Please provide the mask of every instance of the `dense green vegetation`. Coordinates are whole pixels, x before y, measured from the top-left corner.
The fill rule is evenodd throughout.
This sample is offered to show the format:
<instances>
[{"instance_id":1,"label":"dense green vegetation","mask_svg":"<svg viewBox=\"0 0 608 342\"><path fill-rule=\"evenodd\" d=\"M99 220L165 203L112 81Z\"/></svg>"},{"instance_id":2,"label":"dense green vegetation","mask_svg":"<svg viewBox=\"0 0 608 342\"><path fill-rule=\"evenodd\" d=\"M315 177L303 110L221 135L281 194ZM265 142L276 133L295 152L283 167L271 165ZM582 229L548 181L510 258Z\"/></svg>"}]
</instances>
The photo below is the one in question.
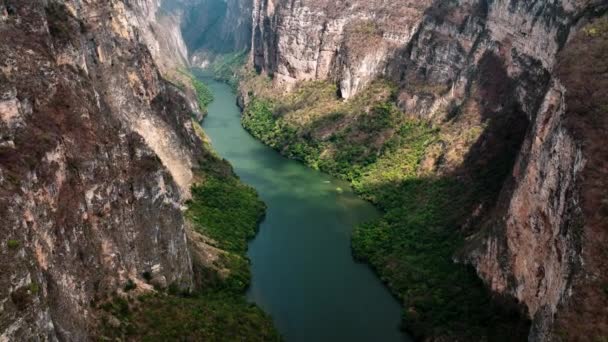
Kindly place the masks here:
<instances>
[{"instance_id":1,"label":"dense green vegetation","mask_svg":"<svg viewBox=\"0 0 608 342\"><path fill-rule=\"evenodd\" d=\"M210 77L216 80L227 84L236 92L240 81L242 77L243 67L246 61L249 51L245 50L243 51L225 54L215 56L210 64L203 69L201 68L196 68L192 69L193 73L200 77Z\"/></svg>"},{"instance_id":2,"label":"dense green vegetation","mask_svg":"<svg viewBox=\"0 0 608 342\"><path fill-rule=\"evenodd\" d=\"M20 242L19 241L14 239L11 239L7 241L7 245L9 249L15 249L19 247L20 246Z\"/></svg>"},{"instance_id":3,"label":"dense green vegetation","mask_svg":"<svg viewBox=\"0 0 608 342\"><path fill-rule=\"evenodd\" d=\"M275 120L272 111L271 106L267 101L254 99L245 112L242 119L243 125L255 136L261 140L266 144L276 149L283 149L283 153L289 157L307 162L310 165L317 167L320 154L320 150L313 145L312 142L309 143L299 140L295 129L281 120Z\"/></svg>"},{"instance_id":4,"label":"dense green vegetation","mask_svg":"<svg viewBox=\"0 0 608 342\"><path fill-rule=\"evenodd\" d=\"M238 86L240 70L245 63L248 55L248 49L243 51L237 52L217 56L208 68L215 79L227 83L235 90Z\"/></svg>"},{"instance_id":5,"label":"dense green vegetation","mask_svg":"<svg viewBox=\"0 0 608 342\"><path fill-rule=\"evenodd\" d=\"M193 186L192 191L193 198L188 203L187 217L194 225L195 230L215 241L215 247L227 252L219 257L222 267L230 268L230 275L221 281L214 284L216 290L226 291L239 295L245 291L250 282L249 262L246 256L247 241L255 236L258 224L265 212L265 205L259 199L255 190L239 181L235 176L209 176L199 185Z\"/></svg>"},{"instance_id":6,"label":"dense green vegetation","mask_svg":"<svg viewBox=\"0 0 608 342\"><path fill-rule=\"evenodd\" d=\"M377 91L365 91L356 99L343 104L334 101L336 92L323 82L314 82L296 89L293 95L282 96L258 90L264 96L253 97L243 113L242 122L245 128L260 140L289 157L300 160L313 167L352 182L356 191L382 209L385 213L381 219L356 227L352 240L353 252L358 259L369 262L402 302L405 308L404 325L415 337L432 336L449 336L469 340L478 340L484 336L490 336L494 340L513 340L525 333L525 329L511 329L519 324L518 316L495 305L486 289L472 270L463 265L456 264L451 260L463 243L459 230L465 217L485 194L483 188L448 176L441 177L421 172L420 165L430 149L439 145L444 137L440 129L424 121L408 119L396 109L389 86L376 84Z\"/></svg>"},{"instance_id":7,"label":"dense green vegetation","mask_svg":"<svg viewBox=\"0 0 608 342\"><path fill-rule=\"evenodd\" d=\"M192 191L193 198L189 203L189 209L187 215L195 224L201 233L217 241L220 249L240 254L244 254L247 248L247 241L255 236L258 221L262 216L265 210L264 204L259 199L254 189L241 183L238 179L231 177L222 178L216 177L209 177L199 186L193 186Z\"/></svg>"},{"instance_id":8,"label":"dense green vegetation","mask_svg":"<svg viewBox=\"0 0 608 342\"><path fill-rule=\"evenodd\" d=\"M207 106L213 101L213 94L206 85L202 82L193 77L192 78L192 83L195 89L197 96L198 103L201 110L206 111Z\"/></svg>"},{"instance_id":9,"label":"dense green vegetation","mask_svg":"<svg viewBox=\"0 0 608 342\"><path fill-rule=\"evenodd\" d=\"M103 305L101 309L111 313L120 323L120 328L113 327L106 321L106 338L114 337L120 340L167 341L280 341L270 319L256 306L246 302L244 297L231 295L220 292L211 292L203 294L187 296L167 295L151 295L141 296L137 300L118 298Z\"/></svg>"},{"instance_id":10,"label":"dense green vegetation","mask_svg":"<svg viewBox=\"0 0 608 342\"><path fill-rule=\"evenodd\" d=\"M206 113L208 105L213 102L214 98L213 94L206 84L197 79L194 75L187 71L182 70L178 70L181 75L187 78L190 82L195 91L199 107L202 112ZM184 90L184 86L178 83L175 85L180 89Z\"/></svg>"},{"instance_id":11,"label":"dense green vegetation","mask_svg":"<svg viewBox=\"0 0 608 342\"><path fill-rule=\"evenodd\" d=\"M117 322L112 323L106 318L103 335L109 338L150 341L184 340L193 341L281 341L280 337L274 327L271 318L255 305L247 302L244 293L250 283L250 264L246 254L248 240L254 237L259 223L265 212L265 206L254 189L242 183L234 174L229 164L220 158L212 151L200 126L194 122L195 129L205 144L206 152L196 176L198 182L191 188L192 199L187 202L186 217L194 230L204 236L211 252L217 253L217 258L210 264L195 264L195 270L199 273L200 285L195 291L182 292L172 283L166 291L135 297L117 297L99 306ZM124 287L124 292L133 293L137 286L130 279ZM151 282L151 275L147 273L142 276L145 281Z\"/></svg>"}]
</instances>

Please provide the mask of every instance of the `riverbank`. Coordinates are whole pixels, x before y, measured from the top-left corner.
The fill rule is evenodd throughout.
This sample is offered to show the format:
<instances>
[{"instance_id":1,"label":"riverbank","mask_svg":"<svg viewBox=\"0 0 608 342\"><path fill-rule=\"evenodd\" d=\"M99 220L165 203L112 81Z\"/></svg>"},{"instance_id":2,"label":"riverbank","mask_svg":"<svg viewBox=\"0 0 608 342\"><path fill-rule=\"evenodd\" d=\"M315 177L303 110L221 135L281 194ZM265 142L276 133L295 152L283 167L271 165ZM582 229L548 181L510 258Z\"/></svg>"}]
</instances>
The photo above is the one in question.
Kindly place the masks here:
<instances>
[{"instance_id":1,"label":"riverbank","mask_svg":"<svg viewBox=\"0 0 608 342\"><path fill-rule=\"evenodd\" d=\"M155 341L180 340L229 341L282 341L281 337L274 326L272 319L256 305L247 301L245 295L251 283L250 261L247 255L247 244L256 234L266 208L255 190L241 181L227 161L220 158L209 143L208 138L199 123L193 120L192 124L202 143L204 153L195 172L195 182L191 188L192 198L185 203L186 207L185 215L190 227L188 235L196 284L192 291L182 292L170 283L166 289L158 287L156 292L137 295L137 285L131 281L125 289L126 296L117 296L113 299L100 305L101 309L106 313L101 334L104 338ZM207 108L213 101L213 94L205 84L190 76L197 92L201 108L206 114ZM157 286L148 274L142 276L153 286Z\"/></svg>"},{"instance_id":2,"label":"riverbank","mask_svg":"<svg viewBox=\"0 0 608 342\"><path fill-rule=\"evenodd\" d=\"M348 183L311 169L295 161L289 160L258 141L246 132L240 124L241 113L236 104L236 95L229 86L209 78L202 79L214 93L215 100L209 107L209 114L204 122L204 128L218 154L230 162L241 179L255 188L267 206L266 216L255 239L250 243L248 255L252 263L252 283L247 297L273 317L278 330L287 341L334 341L338 340L359 341L402 341L409 339L399 331L400 317L400 305L367 266L356 262L351 255L350 238L353 226L378 217L378 213L373 206L357 197L352 191Z\"/></svg>"},{"instance_id":3,"label":"riverbank","mask_svg":"<svg viewBox=\"0 0 608 342\"><path fill-rule=\"evenodd\" d=\"M353 235L353 255L373 266L379 276L402 301L404 309L403 326L417 338L440 336L465 340L488 338L495 340L525 340L529 323L520 317L516 306L495 300L473 271L464 265L455 264L452 259L464 243L460 230L467 214L473 212L477 204L493 200L499 191L494 184L502 184L498 179L505 177L514 155L504 154L504 159L491 164L472 182L447 174L438 176L433 170L440 155L433 156L447 138L465 145L477 138L478 131L442 130L426 122L407 118L397 110L392 84L384 81L375 82L356 97L346 102L338 98L336 86L324 81L304 82L287 95L272 88L269 78L248 71L242 83L241 92L246 104L242 121L244 127L259 140L286 156L350 182L359 195L377 205L383 212L382 217L374 222L358 225Z\"/></svg>"}]
</instances>

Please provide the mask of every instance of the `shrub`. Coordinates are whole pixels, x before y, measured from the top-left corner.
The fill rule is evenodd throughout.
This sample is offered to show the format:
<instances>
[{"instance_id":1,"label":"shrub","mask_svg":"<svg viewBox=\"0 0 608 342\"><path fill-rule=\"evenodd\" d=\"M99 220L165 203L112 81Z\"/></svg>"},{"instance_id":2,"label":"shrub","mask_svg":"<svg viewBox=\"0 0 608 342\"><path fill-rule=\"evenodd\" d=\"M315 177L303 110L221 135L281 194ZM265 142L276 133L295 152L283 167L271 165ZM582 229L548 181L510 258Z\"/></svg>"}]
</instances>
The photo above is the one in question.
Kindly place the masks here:
<instances>
[{"instance_id":1,"label":"shrub","mask_svg":"<svg viewBox=\"0 0 608 342\"><path fill-rule=\"evenodd\" d=\"M10 295L11 300L18 310L22 311L27 309L30 305L32 302L32 296L30 295L28 287L20 287L12 292Z\"/></svg>"},{"instance_id":2,"label":"shrub","mask_svg":"<svg viewBox=\"0 0 608 342\"><path fill-rule=\"evenodd\" d=\"M124 291L127 292L129 292L137 288L137 286L133 280L132 279L128 279L124 287Z\"/></svg>"},{"instance_id":3,"label":"shrub","mask_svg":"<svg viewBox=\"0 0 608 342\"><path fill-rule=\"evenodd\" d=\"M139 298L134 304L138 310L130 310L127 302L122 299L118 298L105 307L107 312L121 321L119 327L111 326L106 322L103 333L102 339L123 340L166 341L175 341L179 340L196 341L282 341L272 324L272 320L262 310L246 301L244 297L237 297L220 293L209 293L186 298L168 295L150 295Z\"/></svg>"},{"instance_id":4,"label":"shrub","mask_svg":"<svg viewBox=\"0 0 608 342\"><path fill-rule=\"evenodd\" d=\"M9 249L15 249L19 248L21 244L19 240L11 239L10 238L7 242L7 245Z\"/></svg>"},{"instance_id":5,"label":"shrub","mask_svg":"<svg viewBox=\"0 0 608 342\"><path fill-rule=\"evenodd\" d=\"M192 200L188 202L187 216L195 225L195 229L218 242L218 247L227 251L244 254L247 248L247 241L255 236L258 224L265 211L265 206L259 199L255 189L245 185L235 178L222 178L210 176L200 184L192 187Z\"/></svg>"},{"instance_id":6,"label":"shrub","mask_svg":"<svg viewBox=\"0 0 608 342\"><path fill-rule=\"evenodd\" d=\"M207 107L214 99L213 93L210 90L204 83L198 80L194 77L192 77L191 80L196 92L199 106L202 111L206 111Z\"/></svg>"},{"instance_id":7,"label":"shrub","mask_svg":"<svg viewBox=\"0 0 608 342\"><path fill-rule=\"evenodd\" d=\"M197 98L197 102L201 111L206 114L208 104L209 105L215 99L213 94L206 84L202 82L198 79L192 74L188 71L184 70L178 70L179 74L180 73L189 79L196 93Z\"/></svg>"},{"instance_id":8,"label":"shrub","mask_svg":"<svg viewBox=\"0 0 608 342\"><path fill-rule=\"evenodd\" d=\"M39 293L40 288L39 284L35 282L31 282L29 286L29 290L32 295L35 295Z\"/></svg>"}]
</instances>

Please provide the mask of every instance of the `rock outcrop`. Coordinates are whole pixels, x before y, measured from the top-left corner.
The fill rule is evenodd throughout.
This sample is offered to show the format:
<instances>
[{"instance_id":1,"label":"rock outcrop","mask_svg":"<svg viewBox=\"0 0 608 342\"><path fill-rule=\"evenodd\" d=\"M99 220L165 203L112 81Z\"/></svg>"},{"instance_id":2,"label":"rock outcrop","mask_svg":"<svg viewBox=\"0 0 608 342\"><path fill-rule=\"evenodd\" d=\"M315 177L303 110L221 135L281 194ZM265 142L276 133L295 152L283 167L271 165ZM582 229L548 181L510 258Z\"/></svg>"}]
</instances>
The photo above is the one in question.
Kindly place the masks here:
<instances>
[{"instance_id":1,"label":"rock outcrop","mask_svg":"<svg viewBox=\"0 0 608 342\"><path fill-rule=\"evenodd\" d=\"M533 320L531 340L584 340L588 338L600 338L608 333L606 306L608 305L606 255L602 250L607 240L606 184L605 179L607 152L599 143L608 126L606 115L601 108L606 108L605 90L606 76L604 57L608 41L608 21L604 15L604 19L592 19L590 25L585 19L578 23L579 30L573 30L559 54L551 57L552 78L539 109L534 116L534 123L525 140L513 171L513 183L505 187L496 212L485 226L490 233L472 259L480 274L496 291L509 293L526 305ZM599 11L589 11L596 15L606 11L604 7Z\"/></svg>"},{"instance_id":2,"label":"rock outcrop","mask_svg":"<svg viewBox=\"0 0 608 342\"><path fill-rule=\"evenodd\" d=\"M482 131L477 140L468 145L450 141L437 148L442 151L424 172L446 176L471 177L471 170L482 170L501 163L511 171L495 185L498 198L480 204L463 228L470 241L461 259L474 265L480 276L494 292L511 296L524 305L532 321L531 340L577 339L608 334L605 285L605 255L597 246L606 243L607 219L596 212L605 202L596 187L606 190L601 174L605 174L605 151L588 138L608 129L602 114L596 113L596 126L588 125L589 121L572 119L573 102L581 117L603 106L598 102L585 106L568 99L574 91L581 98L579 69L557 63L585 45L573 45L581 34L601 41L606 27L583 29L586 25L606 16L608 5L605 1L519 1L515 0L401 1L397 2L365 1L336 2L316 0L256 0L254 4L251 64L259 71L272 76L275 87L290 90L297 82L309 80L328 80L338 84L343 99L351 98L377 78L389 79L397 85L396 102L406 115L432 121L439 126L456 126L463 130L474 128ZM575 54L597 68L585 71L587 75L599 75L592 86L587 87L587 97L596 96L606 75L597 59L602 42L595 42L594 55Z\"/></svg>"},{"instance_id":3,"label":"rock outcrop","mask_svg":"<svg viewBox=\"0 0 608 342\"><path fill-rule=\"evenodd\" d=\"M156 1L79 1L2 0L0 4L0 262L0 341L35 340L89 340L100 322L96 306L112 294L120 294L127 285L141 291L153 289L145 280L160 287L172 286L186 290L192 288L194 279L181 206L189 191L193 166L197 165L201 144L193 129L190 116L193 110L177 89L161 77L155 61L164 43L155 39L164 35L148 24L157 9Z\"/></svg>"},{"instance_id":4,"label":"rock outcrop","mask_svg":"<svg viewBox=\"0 0 608 342\"><path fill-rule=\"evenodd\" d=\"M162 5L168 1L154 0L130 0L125 2L129 10L126 14L130 24L137 28L141 37L150 51L158 67L163 74L170 74L174 73L176 68L188 66L189 53L185 42L182 36L181 25L181 18L178 14L167 11L163 11Z\"/></svg>"},{"instance_id":5,"label":"rock outcrop","mask_svg":"<svg viewBox=\"0 0 608 342\"><path fill-rule=\"evenodd\" d=\"M431 4L431 0L390 2L380 1L348 2L312 1L291 1L255 0L254 4L253 17L252 60L257 69L272 74L277 85L289 89L299 80L336 80L340 85L341 94L345 98L350 98L382 73L389 59L399 48L409 42L420 24L425 10Z\"/></svg>"}]
</instances>

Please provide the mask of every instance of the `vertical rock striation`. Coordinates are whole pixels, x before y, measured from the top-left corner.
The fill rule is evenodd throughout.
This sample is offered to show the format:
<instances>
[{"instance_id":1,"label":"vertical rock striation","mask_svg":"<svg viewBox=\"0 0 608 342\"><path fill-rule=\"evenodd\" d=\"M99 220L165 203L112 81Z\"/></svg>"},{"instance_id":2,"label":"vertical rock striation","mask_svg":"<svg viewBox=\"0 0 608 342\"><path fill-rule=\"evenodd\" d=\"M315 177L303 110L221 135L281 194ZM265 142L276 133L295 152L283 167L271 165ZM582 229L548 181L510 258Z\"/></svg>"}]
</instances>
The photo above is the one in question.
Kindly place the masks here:
<instances>
[{"instance_id":1,"label":"vertical rock striation","mask_svg":"<svg viewBox=\"0 0 608 342\"><path fill-rule=\"evenodd\" d=\"M407 115L432 121L439 127L479 128L482 132L473 144L443 143L442 152L425 172L471 178L476 172L503 163L508 170L506 177L495 179L496 196L481 203L462 228L469 241L462 258L475 266L479 275L493 291L511 296L524 305L533 323L530 340L583 339L587 336L606 336L608 315L602 308L606 303L604 263L606 256L598 246L607 242L605 214L596 213L606 202L600 193L605 190L605 151L589 137L606 131L605 113L595 113L595 121L588 118L595 108L606 108L599 99L606 71L601 64L603 27L584 29L586 25L606 16L606 1L529 1L509 0L401 1L397 2L365 1L336 2L317 0L255 0L254 4L251 64L259 71L272 76L275 87L290 90L297 82L309 80L329 80L337 84L344 99L353 98L376 78L386 78L397 84L396 102ZM589 68L573 67L576 58L586 62ZM581 76L595 80L585 88L581 84ZM582 106L585 97L597 98ZM574 52L590 49L591 53Z\"/></svg>"},{"instance_id":2,"label":"vertical rock striation","mask_svg":"<svg viewBox=\"0 0 608 342\"><path fill-rule=\"evenodd\" d=\"M175 88L161 78L154 57L164 53L165 48L154 25L148 25L158 7L156 1L64 1L4 0L0 3L0 262L0 340L88 340L95 332L99 319L96 305L115 292L121 293L127 283L134 282L138 291L152 290L144 278L161 287L172 285L187 291L193 284L192 264L187 246L185 225L181 210L183 199L187 198L194 166L200 153L200 142L194 133L190 119L192 109Z\"/></svg>"},{"instance_id":3,"label":"vertical rock striation","mask_svg":"<svg viewBox=\"0 0 608 342\"><path fill-rule=\"evenodd\" d=\"M175 0L173 1L164 1L162 5L164 12L169 13L168 17L176 19L183 33L185 42L190 52L189 61L193 66L205 67L218 56L247 50L250 45L252 20L251 22L252 0L227 0L223 1L213 0Z\"/></svg>"},{"instance_id":4,"label":"vertical rock striation","mask_svg":"<svg viewBox=\"0 0 608 342\"><path fill-rule=\"evenodd\" d=\"M431 1L404 1L391 3L383 1L349 2L307 1L292 1L254 0L252 51L253 63L257 69L272 74L277 85L290 89L297 81L318 79L338 81L343 98L348 98L362 89L383 72L389 58L401 46L410 40L422 20L425 9L430 5Z\"/></svg>"},{"instance_id":5,"label":"vertical rock striation","mask_svg":"<svg viewBox=\"0 0 608 342\"><path fill-rule=\"evenodd\" d=\"M177 67L187 67L189 58L188 49L182 36L181 27L181 17L175 13L167 11L163 11L162 5L168 1L156 0L128 0L124 2L129 10L126 14L127 19L131 25L138 28L143 40L150 51L161 73L166 74L172 73Z\"/></svg>"}]
</instances>

